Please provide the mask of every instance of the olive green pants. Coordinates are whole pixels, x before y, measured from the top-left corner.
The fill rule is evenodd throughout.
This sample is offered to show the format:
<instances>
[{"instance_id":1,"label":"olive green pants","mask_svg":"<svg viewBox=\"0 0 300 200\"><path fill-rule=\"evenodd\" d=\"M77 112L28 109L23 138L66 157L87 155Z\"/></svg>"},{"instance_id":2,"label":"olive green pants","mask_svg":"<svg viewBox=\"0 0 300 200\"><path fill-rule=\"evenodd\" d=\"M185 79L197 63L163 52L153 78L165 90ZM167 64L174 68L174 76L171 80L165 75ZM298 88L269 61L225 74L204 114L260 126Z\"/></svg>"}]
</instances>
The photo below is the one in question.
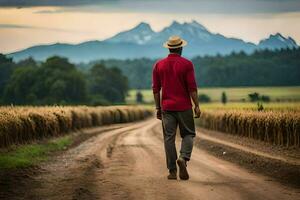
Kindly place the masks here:
<instances>
[{"instance_id":1,"label":"olive green pants","mask_svg":"<svg viewBox=\"0 0 300 200\"><path fill-rule=\"evenodd\" d=\"M166 156L167 169L172 170L176 169L177 152L175 142L177 126L179 126L180 134L182 139L181 143L180 156L181 157L187 160L190 160L191 155L193 147L193 143L195 135L196 135L194 122L193 113L192 109L182 111L162 111L162 121L164 141L164 144Z\"/></svg>"}]
</instances>

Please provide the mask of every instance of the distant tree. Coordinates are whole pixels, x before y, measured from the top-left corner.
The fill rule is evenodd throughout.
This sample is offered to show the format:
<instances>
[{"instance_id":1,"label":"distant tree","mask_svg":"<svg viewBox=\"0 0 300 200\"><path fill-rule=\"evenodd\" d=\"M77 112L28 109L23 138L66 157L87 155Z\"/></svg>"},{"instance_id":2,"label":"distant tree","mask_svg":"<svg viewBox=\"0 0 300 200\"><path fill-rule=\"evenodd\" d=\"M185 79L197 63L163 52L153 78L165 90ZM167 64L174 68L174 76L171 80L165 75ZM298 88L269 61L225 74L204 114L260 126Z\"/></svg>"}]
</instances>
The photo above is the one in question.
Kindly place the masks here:
<instances>
[{"instance_id":1,"label":"distant tree","mask_svg":"<svg viewBox=\"0 0 300 200\"><path fill-rule=\"evenodd\" d=\"M255 92L247 95L249 96L251 102L255 102L259 101L266 102L270 102L270 97L266 95L258 95L260 94Z\"/></svg>"},{"instance_id":2,"label":"distant tree","mask_svg":"<svg viewBox=\"0 0 300 200\"><path fill-rule=\"evenodd\" d=\"M51 71L58 70L63 72L70 71L76 69L74 64L70 63L67 58L56 56L52 56L54 57L49 57L42 65L46 70Z\"/></svg>"},{"instance_id":3,"label":"distant tree","mask_svg":"<svg viewBox=\"0 0 300 200\"><path fill-rule=\"evenodd\" d=\"M96 64L102 64L106 66L104 67L110 68L115 67L119 68L124 76L128 77L128 80L130 80L130 84L128 81L128 87L133 88L139 89L148 88L151 84L152 66L155 61L152 59L145 58L142 58L138 59L132 59L120 60L114 59L102 60L94 62L92 62L86 66L84 67L86 68L90 68L94 66Z\"/></svg>"},{"instance_id":4,"label":"distant tree","mask_svg":"<svg viewBox=\"0 0 300 200\"><path fill-rule=\"evenodd\" d=\"M206 103L211 102L211 98L207 95L205 94L199 94L198 99L200 102Z\"/></svg>"},{"instance_id":5,"label":"distant tree","mask_svg":"<svg viewBox=\"0 0 300 200\"><path fill-rule=\"evenodd\" d=\"M14 64L12 59L5 56L6 55L0 54L0 97L4 96L3 95L4 89L10 78L12 74L15 67L15 64Z\"/></svg>"},{"instance_id":6,"label":"distant tree","mask_svg":"<svg viewBox=\"0 0 300 200\"><path fill-rule=\"evenodd\" d=\"M16 64L16 65L18 68L20 67L24 67L22 68L27 67L38 67L38 65L36 61L31 57L28 58L23 60L22 60L17 63Z\"/></svg>"},{"instance_id":7,"label":"distant tree","mask_svg":"<svg viewBox=\"0 0 300 200\"><path fill-rule=\"evenodd\" d=\"M136 102L139 103L143 103L143 96L142 92L138 90L136 93Z\"/></svg>"},{"instance_id":8,"label":"distant tree","mask_svg":"<svg viewBox=\"0 0 300 200\"><path fill-rule=\"evenodd\" d=\"M75 65L71 64L68 59L55 56L49 58L43 63L39 69L38 74L38 82L39 84L35 86L34 90L38 97L42 99L43 103L50 104L75 104L85 102L87 97L87 92L86 81L84 75L76 69Z\"/></svg>"},{"instance_id":9,"label":"distant tree","mask_svg":"<svg viewBox=\"0 0 300 200\"><path fill-rule=\"evenodd\" d=\"M248 98L249 97L251 102L255 102L259 100L259 93L256 92L248 94Z\"/></svg>"},{"instance_id":10,"label":"distant tree","mask_svg":"<svg viewBox=\"0 0 300 200\"><path fill-rule=\"evenodd\" d=\"M10 79L5 88L3 96L3 99L5 103L10 104L22 105L27 104L33 104L37 103L37 97L34 93L33 89L36 82L37 73L37 69L32 67L28 67L24 68L19 68L14 71Z\"/></svg>"},{"instance_id":11,"label":"distant tree","mask_svg":"<svg viewBox=\"0 0 300 200\"><path fill-rule=\"evenodd\" d=\"M266 95L263 95L260 97L261 101L266 102L270 102L270 97Z\"/></svg>"},{"instance_id":12,"label":"distant tree","mask_svg":"<svg viewBox=\"0 0 300 200\"><path fill-rule=\"evenodd\" d=\"M221 102L225 105L227 102L227 96L225 92L223 90L221 97Z\"/></svg>"},{"instance_id":13,"label":"distant tree","mask_svg":"<svg viewBox=\"0 0 300 200\"><path fill-rule=\"evenodd\" d=\"M199 86L219 87L250 86L267 86L300 85L300 58L300 48L296 49L289 49L278 51L262 50L258 50L252 53L246 52L233 53L232 55L204 56L198 56L192 59L195 67L195 72L196 80ZM142 58L138 59L129 59L123 60L111 59L92 62L84 68L91 68L96 62L101 63L108 67L117 66L121 70L124 75L128 77L130 87L135 89L140 88L140 89L149 88L151 84L152 67L156 60Z\"/></svg>"},{"instance_id":14,"label":"distant tree","mask_svg":"<svg viewBox=\"0 0 300 200\"><path fill-rule=\"evenodd\" d=\"M263 104L260 102L258 102L257 105L257 110L259 111L263 111L264 109Z\"/></svg>"},{"instance_id":15,"label":"distant tree","mask_svg":"<svg viewBox=\"0 0 300 200\"><path fill-rule=\"evenodd\" d=\"M5 89L4 99L6 104L14 103L15 104L77 104L86 102L87 91L86 86L86 82L83 74L77 70L73 64L69 63L67 59L54 56L48 59L38 67L36 66L28 66L24 65L15 69Z\"/></svg>"},{"instance_id":16,"label":"distant tree","mask_svg":"<svg viewBox=\"0 0 300 200\"><path fill-rule=\"evenodd\" d=\"M127 95L128 87L128 82L127 77L123 76L121 71L118 68L114 67L110 68L106 68L103 64L99 63L101 64L95 64L91 69L89 73L89 89L90 95L100 95L104 97L107 101L114 103L120 102L124 102L125 100L125 96Z\"/></svg>"},{"instance_id":17,"label":"distant tree","mask_svg":"<svg viewBox=\"0 0 300 200\"><path fill-rule=\"evenodd\" d=\"M89 105L96 106L103 106L108 105L111 103L107 101L102 95L96 94L94 95L89 95Z\"/></svg>"}]
</instances>

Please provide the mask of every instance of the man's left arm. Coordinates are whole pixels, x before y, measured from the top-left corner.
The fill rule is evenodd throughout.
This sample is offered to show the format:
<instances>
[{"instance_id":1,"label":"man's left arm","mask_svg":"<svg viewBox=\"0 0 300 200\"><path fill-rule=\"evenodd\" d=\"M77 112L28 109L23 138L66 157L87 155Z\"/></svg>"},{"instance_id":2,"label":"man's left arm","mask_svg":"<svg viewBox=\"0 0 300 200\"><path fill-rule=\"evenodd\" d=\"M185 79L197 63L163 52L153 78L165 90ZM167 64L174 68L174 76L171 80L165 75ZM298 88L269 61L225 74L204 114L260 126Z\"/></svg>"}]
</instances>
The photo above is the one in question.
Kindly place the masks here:
<instances>
[{"instance_id":1,"label":"man's left arm","mask_svg":"<svg viewBox=\"0 0 300 200\"><path fill-rule=\"evenodd\" d=\"M155 102L156 110L157 119L162 119L161 112L161 108L160 95L161 85L159 75L157 71L156 64L153 69L152 78L152 88Z\"/></svg>"},{"instance_id":2,"label":"man's left arm","mask_svg":"<svg viewBox=\"0 0 300 200\"><path fill-rule=\"evenodd\" d=\"M160 92L156 92L158 93L153 93L156 107L156 115L157 119L161 119L160 120L162 119L161 107L160 102Z\"/></svg>"}]
</instances>

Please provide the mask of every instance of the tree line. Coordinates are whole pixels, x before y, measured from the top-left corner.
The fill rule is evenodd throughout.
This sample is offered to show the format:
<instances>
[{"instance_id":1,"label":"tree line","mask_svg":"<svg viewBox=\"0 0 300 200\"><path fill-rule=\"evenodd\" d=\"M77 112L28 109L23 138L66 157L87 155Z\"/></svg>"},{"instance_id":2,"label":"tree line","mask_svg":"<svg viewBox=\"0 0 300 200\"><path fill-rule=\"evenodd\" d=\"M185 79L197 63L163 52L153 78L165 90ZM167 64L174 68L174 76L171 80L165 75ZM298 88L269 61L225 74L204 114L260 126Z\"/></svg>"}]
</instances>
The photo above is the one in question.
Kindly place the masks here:
<instances>
[{"instance_id":1,"label":"tree line","mask_svg":"<svg viewBox=\"0 0 300 200\"><path fill-rule=\"evenodd\" d=\"M247 86L291 86L300 85L300 48L296 49L285 49L273 51L269 50L259 50L250 55L243 52L235 53L225 56L218 55L214 56L195 57L192 60L194 64L197 83L201 87L224 87ZM86 64L80 64L79 67L86 70L92 67L96 63L102 63L109 67L116 66L122 71L124 75L128 77L130 88L143 89L151 88L151 78L152 68L157 59L153 59L141 58L142 59L120 60L113 59L96 61Z\"/></svg>"},{"instance_id":2,"label":"tree line","mask_svg":"<svg viewBox=\"0 0 300 200\"><path fill-rule=\"evenodd\" d=\"M51 57L43 62L38 62L30 58L16 63L10 58L0 53L0 104L5 105L13 104L22 105L80 104L97 105L103 105L115 103L124 103L129 88L138 89L144 89L151 88L152 67L156 60L144 58L129 60L117 60L113 59L96 61L85 64L74 64L69 62L68 59L56 56ZM243 52L237 53L233 53L227 56L212 56L196 57L192 59L195 67L195 71L197 82L200 87L269 86L287 86L300 85L300 48L296 49L286 49L273 51L267 50L263 50L257 51L250 55Z\"/></svg>"},{"instance_id":3,"label":"tree line","mask_svg":"<svg viewBox=\"0 0 300 200\"><path fill-rule=\"evenodd\" d=\"M128 81L126 76L124 76L119 68L113 67L108 68L102 64L95 64L88 70L84 72L80 70L73 64L68 61L68 59L56 56L48 58L45 62L37 62L31 58L16 63L11 59L0 53L0 103L3 105L8 105L12 104L19 105L52 105L56 104L63 105L81 104L96 105L104 105L124 102L128 89Z\"/></svg>"}]
</instances>

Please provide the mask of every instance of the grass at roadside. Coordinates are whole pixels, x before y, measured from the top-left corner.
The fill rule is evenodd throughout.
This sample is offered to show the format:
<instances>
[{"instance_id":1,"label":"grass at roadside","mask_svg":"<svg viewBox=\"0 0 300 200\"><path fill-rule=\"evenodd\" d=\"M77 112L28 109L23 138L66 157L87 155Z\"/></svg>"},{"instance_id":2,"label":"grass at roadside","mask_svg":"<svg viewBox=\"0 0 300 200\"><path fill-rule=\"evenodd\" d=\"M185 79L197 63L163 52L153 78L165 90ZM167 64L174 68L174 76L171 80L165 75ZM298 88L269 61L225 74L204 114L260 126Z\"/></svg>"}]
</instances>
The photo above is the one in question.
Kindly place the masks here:
<instances>
[{"instance_id":1,"label":"grass at roadside","mask_svg":"<svg viewBox=\"0 0 300 200\"><path fill-rule=\"evenodd\" d=\"M20 168L29 167L34 165L41 161L45 161L51 153L57 151L62 150L66 148L70 145L72 144L72 140L71 136L63 136L58 138L52 139L46 142L40 143L32 144L17 146L13 146L8 150L7 150L0 152L0 170Z\"/></svg>"},{"instance_id":2,"label":"grass at roadside","mask_svg":"<svg viewBox=\"0 0 300 200\"><path fill-rule=\"evenodd\" d=\"M257 102L250 102L240 103L230 102L226 104L225 105L221 103L200 103L200 106L202 110L214 109L216 110L223 109L221 110L242 109L253 110L257 110L258 107ZM285 111L292 110L296 111L300 111L300 102L283 102L279 103L262 103L264 110Z\"/></svg>"},{"instance_id":3,"label":"grass at roadside","mask_svg":"<svg viewBox=\"0 0 300 200\"><path fill-rule=\"evenodd\" d=\"M243 102L245 103L239 102L230 102L226 104L225 105L221 103L200 103L200 107L202 111L209 110L233 110L231 109L238 110L257 110L258 108L257 102ZM270 103L264 103L262 104L265 111L271 111L269 110L278 111L300 111L300 102L282 102L278 103L272 102ZM154 103L150 103L152 104L144 104L143 106L148 109L155 111L155 107Z\"/></svg>"},{"instance_id":4,"label":"grass at roadside","mask_svg":"<svg viewBox=\"0 0 300 200\"><path fill-rule=\"evenodd\" d=\"M279 100L284 101L300 101L300 86L283 86L279 87L233 87L223 88L219 87L213 88L199 88L198 90L199 94L205 94L210 97L212 102L220 102L222 92L225 91L229 101L235 101L233 102L242 101L248 101L248 94L256 92L262 95L266 95L270 97L271 101L275 101ZM143 89L141 91L143 95L144 101L147 103L153 102L153 97L151 89ZM135 103L137 90L133 89L129 91L129 95L126 99L127 103Z\"/></svg>"}]
</instances>

